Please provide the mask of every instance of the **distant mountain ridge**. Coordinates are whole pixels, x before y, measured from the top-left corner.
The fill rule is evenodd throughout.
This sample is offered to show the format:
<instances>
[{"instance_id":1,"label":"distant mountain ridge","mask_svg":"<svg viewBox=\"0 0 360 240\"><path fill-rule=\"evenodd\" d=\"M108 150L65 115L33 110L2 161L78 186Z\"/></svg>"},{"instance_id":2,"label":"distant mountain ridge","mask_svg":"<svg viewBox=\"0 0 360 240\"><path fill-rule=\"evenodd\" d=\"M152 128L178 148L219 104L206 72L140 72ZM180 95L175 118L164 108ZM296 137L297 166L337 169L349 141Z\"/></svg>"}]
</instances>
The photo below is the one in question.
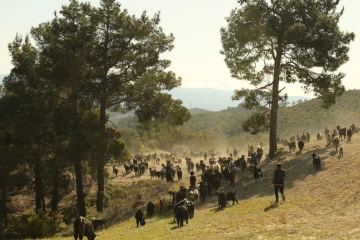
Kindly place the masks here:
<instances>
[{"instance_id":1,"label":"distant mountain ridge","mask_svg":"<svg viewBox=\"0 0 360 240\"><path fill-rule=\"evenodd\" d=\"M197 108L212 111L219 111L227 109L229 107L237 107L242 101L232 101L231 97L233 96L235 90L220 90L208 88L175 88L168 92L172 95L173 99L179 99L183 101L183 106L189 109ZM296 102L299 100L309 100L313 98L301 96L288 96L288 102L291 103L294 101Z\"/></svg>"},{"instance_id":2,"label":"distant mountain ridge","mask_svg":"<svg viewBox=\"0 0 360 240\"><path fill-rule=\"evenodd\" d=\"M237 107L242 101L232 101L231 98L234 93L234 90L222 90L207 88L183 88L179 87L166 92L172 95L172 98L182 100L184 106L189 109L201 109L211 111L219 111L227 109L229 107ZM310 100L310 97L298 96L289 96L288 101L289 103L296 102L299 100ZM9 74L0 74L0 84L2 84L3 79Z\"/></svg>"}]
</instances>

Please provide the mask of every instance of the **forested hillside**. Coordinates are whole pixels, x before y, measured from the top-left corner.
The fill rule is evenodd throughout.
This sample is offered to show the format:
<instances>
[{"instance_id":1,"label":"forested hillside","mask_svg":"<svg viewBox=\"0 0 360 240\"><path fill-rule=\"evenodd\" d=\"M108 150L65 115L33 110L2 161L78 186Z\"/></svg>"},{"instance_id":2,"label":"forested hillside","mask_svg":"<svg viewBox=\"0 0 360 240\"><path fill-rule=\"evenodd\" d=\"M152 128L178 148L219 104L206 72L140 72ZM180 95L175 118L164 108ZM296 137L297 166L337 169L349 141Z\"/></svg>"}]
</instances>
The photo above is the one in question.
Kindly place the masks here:
<instances>
[{"instance_id":1,"label":"forested hillside","mask_svg":"<svg viewBox=\"0 0 360 240\"><path fill-rule=\"evenodd\" d=\"M316 133L316 131L322 130L323 132L325 125L332 129L339 125L342 127L348 127L352 124L358 125L360 118L360 110L357 104L360 99L360 90L347 90L342 97L337 98L336 103L327 109L322 108L322 101L319 99L314 99L300 103L295 106L279 109L278 130L278 135L287 138L296 133L300 133L307 132Z\"/></svg>"},{"instance_id":2,"label":"forested hillside","mask_svg":"<svg viewBox=\"0 0 360 240\"><path fill-rule=\"evenodd\" d=\"M356 126L360 118L360 110L356 104L360 99L360 90L347 90L342 97L337 98L336 103L327 109L323 108L321 99L315 99L299 102L293 106L279 108L278 129L278 136L285 138L289 138L298 133L310 132L314 134L318 131L323 131L324 127L327 126L332 129L339 125L343 127L347 127L354 123ZM192 115L191 119L181 126L179 132L188 132L187 138L179 138L178 143L186 145L186 141L192 142L189 136L190 135L198 139L198 135L207 136L206 142L203 139L203 145L213 145L218 146L219 144L217 140L221 139L223 147L228 146L235 146L244 147L250 140L250 143L258 141L260 139L267 143L267 132L263 132L253 136L243 131L242 127L242 123L249 115L252 111L245 109L241 104L237 107L229 107L228 109L216 112L206 111L202 111L198 109L189 109ZM129 117L120 120L115 124L119 128L130 128L135 130L138 125L135 117Z\"/></svg>"}]
</instances>

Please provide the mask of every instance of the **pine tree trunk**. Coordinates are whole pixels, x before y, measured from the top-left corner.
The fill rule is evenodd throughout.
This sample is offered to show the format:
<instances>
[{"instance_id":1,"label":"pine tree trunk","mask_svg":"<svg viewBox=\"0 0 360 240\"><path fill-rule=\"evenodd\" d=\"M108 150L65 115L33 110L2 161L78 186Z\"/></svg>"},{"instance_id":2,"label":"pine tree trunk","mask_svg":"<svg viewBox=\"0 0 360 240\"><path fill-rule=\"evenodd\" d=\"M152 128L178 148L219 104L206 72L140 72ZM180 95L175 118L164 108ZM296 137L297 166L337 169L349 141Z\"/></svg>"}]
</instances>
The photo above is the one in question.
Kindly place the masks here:
<instances>
[{"instance_id":1,"label":"pine tree trunk","mask_svg":"<svg viewBox=\"0 0 360 240\"><path fill-rule=\"evenodd\" d=\"M52 199L51 201L52 209L51 209L52 211L56 211L58 207L58 201L59 177L59 171L57 167L55 167L53 175L52 188Z\"/></svg>"},{"instance_id":2,"label":"pine tree trunk","mask_svg":"<svg viewBox=\"0 0 360 240\"><path fill-rule=\"evenodd\" d=\"M272 100L270 114L270 128L269 147L270 145L269 152L269 158L272 159L276 156L275 155L277 148L277 144L276 140L277 134L277 120L279 95L279 91L280 69L279 70L280 63L280 59L281 54L279 52L276 58L274 70L273 83L272 96Z\"/></svg>"},{"instance_id":3,"label":"pine tree trunk","mask_svg":"<svg viewBox=\"0 0 360 240\"><path fill-rule=\"evenodd\" d=\"M104 181L104 161L105 153L103 153L102 149L99 149L99 156L97 160L97 172L98 170L97 178L98 182L97 201L96 203L97 211L101 212L103 211L104 193L105 186ZM100 109L100 125L99 129L101 138L104 142L103 136L105 135L106 115L106 104L102 102Z\"/></svg>"},{"instance_id":4,"label":"pine tree trunk","mask_svg":"<svg viewBox=\"0 0 360 240\"><path fill-rule=\"evenodd\" d=\"M43 208L42 202L43 204L42 197L43 197L42 190L42 185L41 166L41 160L42 159L39 158L35 159L35 167L34 171L35 173L35 203L36 207L35 210L37 214L38 210Z\"/></svg>"},{"instance_id":5,"label":"pine tree trunk","mask_svg":"<svg viewBox=\"0 0 360 240\"><path fill-rule=\"evenodd\" d=\"M2 184L2 203L1 210L4 220L4 224L6 228L8 226L7 209L7 193L6 188L7 188L5 184L7 183L4 183L4 187ZM0 216L1 218L1 214Z\"/></svg>"},{"instance_id":6,"label":"pine tree trunk","mask_svg":"<svg viewBox=\"0 0 360 240\"><path fill-rule=\"evenodd\" d=\"M83 191L82 170L81 169L81 157L79 152L76 152L73 157L75 171L76 177L76 186L77 196L78 212L79 216L81 216L86 217L85 200L85 199Z\"/></svg>"},{"instance_id":7,"label":"pine tree trunk","mask_svg":"<svg viewBox=\"0 0 360 240\"><path fill-rule=\"evenodd\" d=\"M83 190L83 179L82 175L81 158L81 149L77 146L76 145L76 139L72 147L72 151L71 160L73 161L74 165L76 180L77 201L78 207L78 215L81 216L86 217L86 213L85 198ZM77 139L76 138L79 124L78 113L77 96L74 96L71 102L72 106L72 111L73 117L72 115L73 125L73 138Z\"/></svg>"}]
</instances>

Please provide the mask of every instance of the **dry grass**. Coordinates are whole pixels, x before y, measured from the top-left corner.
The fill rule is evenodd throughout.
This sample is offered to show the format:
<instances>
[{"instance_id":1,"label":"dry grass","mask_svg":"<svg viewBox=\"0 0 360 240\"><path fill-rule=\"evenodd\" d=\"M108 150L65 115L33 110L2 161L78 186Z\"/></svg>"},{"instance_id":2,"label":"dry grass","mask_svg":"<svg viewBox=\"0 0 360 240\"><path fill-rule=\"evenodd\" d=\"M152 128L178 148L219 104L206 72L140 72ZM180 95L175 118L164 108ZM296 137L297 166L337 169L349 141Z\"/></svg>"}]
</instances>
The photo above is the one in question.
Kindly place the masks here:
<instances>
[{"instance_id":1,"label":"dry grass","mask_svg":"<svg viewBox=\"0 0 360 240\"><path fill-rule=\"evenodd\" d=\"M261 163L264 178L262 182L254 182L250 173L238 173L235 187L223 186L225 190L236 190L239 203L222 210L218 210L216 197L212 196L207 199L206 203L196 205L194 218L189 220L189 224L179 228L173 221L172 212L159 216L157 207L155 217L147 220L146 226L136 228L134 216L130 216L119 223L115 223L107 229L99 232L98 239L114 240L119 239L254 239L360 239L360 204L359 173L358 150L360 146L360 135L354 135L351 142L343 141L344 155L341 159L337 153L329 148L325 147L325 141L319 141L314 140L306 145L302 153L285 152L280 161L287 174L285 184L286 202L277 205L273 204L275 198L271 184L273 172L276 162L265 162ZM144 176L139 177L121 175L110 180L111 184L130 184L138 179L149 180L148 171ZM322 169L318 172L313 168L311 155L315 151L322 160ZM188 174L184 172L183 182L163 186L175 189L181 184L188 185ZM53 239L74 239L72 237ZM197 172L198 182L200 177Z\"/></svg>"}]
</instances>

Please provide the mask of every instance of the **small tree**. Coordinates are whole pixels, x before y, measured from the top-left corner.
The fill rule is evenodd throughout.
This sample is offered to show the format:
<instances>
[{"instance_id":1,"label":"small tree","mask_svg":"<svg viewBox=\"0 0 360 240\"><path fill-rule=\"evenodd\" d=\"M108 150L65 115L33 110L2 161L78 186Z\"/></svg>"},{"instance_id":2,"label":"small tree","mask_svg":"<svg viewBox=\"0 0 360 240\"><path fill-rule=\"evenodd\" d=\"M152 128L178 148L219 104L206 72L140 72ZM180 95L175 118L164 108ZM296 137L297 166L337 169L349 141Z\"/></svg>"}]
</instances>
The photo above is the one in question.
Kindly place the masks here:
<instances>
[{"instance_id":1,"label":"small tree","mask_svg":"<svg viewBox=\"0 0 360 240\"><path fill-rule=\"evenodd\" d=\"M343 93L345 89L341 81L345 73L334 73L342 64L348 61L349 43L354 40L354 34L340 31L338 24L340 18L344 13L343 9L336 11L340 1L326 0L322 1L308 0L301 1L297 0L258 0L246 1L242 0L243 7L233 10L227 19L228 27L220 29L223 48L221 52L225 57L225 61L233 77L250 82L254 89L243 89L235 91L234 99L245 98L245 107L250 108L255 108L259 109L248 123L243 125L247 130L256 133L270 128L270 142L269 157L274 158L276 149L277 114L280 101L285 99L284 88L280 88L280 83L289 84L297 82L303 84L303 89L306 93L312 91L317 96L323 100L323 107L328 107L335 102L335 98Z\"/></svg>"}]
</instances>

